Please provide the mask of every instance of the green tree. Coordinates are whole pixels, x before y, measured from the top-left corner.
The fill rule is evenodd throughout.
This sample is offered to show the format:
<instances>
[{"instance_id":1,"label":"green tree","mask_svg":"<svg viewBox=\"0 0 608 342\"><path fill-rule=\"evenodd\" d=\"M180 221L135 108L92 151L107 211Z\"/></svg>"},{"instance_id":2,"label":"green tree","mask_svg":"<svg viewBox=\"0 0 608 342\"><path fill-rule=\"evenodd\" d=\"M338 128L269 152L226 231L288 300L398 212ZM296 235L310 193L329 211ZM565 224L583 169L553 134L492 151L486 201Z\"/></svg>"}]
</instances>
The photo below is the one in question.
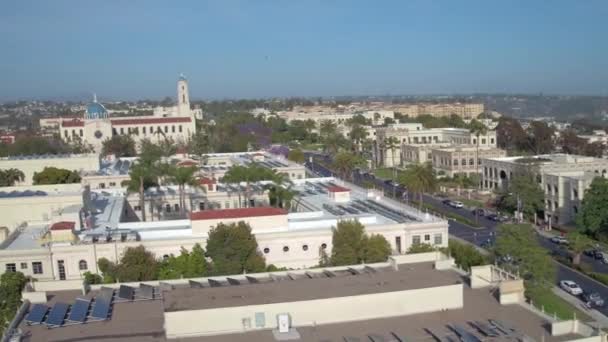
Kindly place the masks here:
<instances>
[{"instance_id":1,"label":"green tree","mask_svg":"<svg viewBox=\"0 0 608 342\"><path fill-rule=\"evenodd\" d=\"M27 279L22 272L6 272L0 276L0 335L4 334L4 330L13 318L21 304L21 293L27 281Z\"/></svg>"},{"instance_id":2,"label":"green tree","mask_svg":"<svg viewBox=\"0 0 608 342\"><path fill-rule=\"evenodd\" d=\"M329 263L334 266L358 264L364 262L370 263L386 261L391 252L390 245L382 235L373 235L369 237L365 234L363 225L357 220L339 221L336 227L332 229L332 243L333 247ZM323 254L321 254L321 261L323 262Z\"/></svg>"},{"instance_id":3,"label":"green tree","mask_svg":"<svg viewBox=\"0 0 608 342\"><path fill-rule=\"evenodd\" d=\"M349 135L350 138L353 146L352 150L358 153L360 152L361 148L362 141L367 137L367 132L364 127L359 124L354 124L351 128Z\"/></svg>"},{"instance_id":4,"label":"green tree","mask_svg":"<svg viewBox=\"0 0 608 342\"><path fill-rule=\"evenodd\" d=\"M10 169L2 170L0 168L0 187L9 186L14 186L16 182L21 182L23 181L25 177L24 173L20 170L15 168L8 168Z\"/></svg>"},{"instance_id":5,"label":"green tree","mask_svg":"<svg viewBox=\"0 0 608 342\"><path fill-rule=\"evenodd\" d=\"M193 246L192 252L188 252L183 247L179 256L170 255L168 259L162 261L159 270L159 279L172 279L187 278L202 277L208 275L208 266L205 257L205 251L198 243Z\"/></svg>"},{"instance_id":6,"label":"green tree","mask_svg":"<svg viewBox=\"0 0 608 342\"><path fill-rule=\"evenodd\" d=\"M519 273L524 280L526 287L526 291L529 296L533 296L544 291L549 291L555 282L556 272L556 267L547 249L543 248L539 242L533 227L529 224L503 224L498 227L496 243L494 251L502 267L514 273Z\"/></svg>"},{"instance_id":7,"label":"green tree","mask_svg":"<svg viewBox=\"0 0 608 342\"><path fill-rule=\"evenodd\" d=\"M582 253L593 245L593 241L586 235L578 231L575 231L568 234L568 249L572 252L573 256L572 261L574 265L580 265L581 257Z\"/></svg>"},{"instance_id":8,"label":"green tree","mask_svg":"<svg viewBox=\"0 0 608 342\"><path fill-rule=\"evenodd\" d=\"M456 264L465 270L470 271L471 266L475 266L487 264L489 262L488 258L481 253L473 245L459 242L450 238L448 246L448 252L451 257L454 258Z\"/></svg>"},{"instance_id":9,"label":"green tree","mask_svg":"<svg viewBox=\"0 0 608 342\"><path fill-rule=\"evenodd\" d=\"M90 285L97 284L102 284L103 282L103 278L98 274L90 273L92 272L88 271L83 274L86 283Z\"/></svg>"},{"instance_id":10,"label":"green tree","mask_svg":"<svg viewBox=\"0 0 608 342\"><path fill-rule=\"evenodd\" d=\"M211 152L211 146L209 136L206 132L201 129L194 133L188 142L187 148L189 153L197 156L199 161L199 167L205 163L205 155Z\"/></svg>"},{"instance_id":11,"label":"green tree","mask_svg":"<svg viewBox=\"0 0 608 342\"><path fill-rule=\"evenodd\" d=\"M207 255L212 259L212 275L224 275L248 273L263 272L266 267L264 258L258 249L257 241L255 237L251 232L251 227L246 223L242 221L236 223L228 224L220 223L215 227L210 230L207 242Z\"/></svg>"},{"instance_id":12,"label":"green tree","mask_svg":"<svg viewBox=\"0 0 608 342\"><path fill-rule=\"evenodd\" d=\"M113 154L119 157L132 157L136 155L136 147L134 139L129 135L113 135L110 139L106 139L102 144L102 155L108 155Z\"/></svg>"},{"instance_id":13,"label":"green tree","mask_svg":"<svg viewBox=\"0 0 608 342\"><path fill-rule=\"evenodd\" d=\"M130 247L125 250L119 264L117 265L116 272L116 278L122 282L145 281L158 279L158 273L159 265L153 253L145 249L146 248L142 245L135 247Z\"/></svg>"},{"instance_id":14,"label":"green tree","mask_svg":"<svg viewBox=\"0 0 608 342\"><path fill-rule=\"evenodd\" d=\"M416 164L410 165L400 177L398 183L406 187L407 191L414 194L419 194L419 209L422 210L423 200L423 193L435 191L438 183L431 164L427 162L424 164Z\"/></svg>"},{"instance_id":15,"label":"green tree","mask_svg":"<svg viewBox=\"0 0 608 342\"><path fill-rule=\"evenodd\" d=\"M195 174L197 172L197 168L193 167L188 167L172 166L169 170L169 182L178 186L179 196L180 210L185 214L187 210L185 195L185 190L186 186L193 188L203 189L200 184Z\"/></svg>"},{"instance_id":16,"label":"green tree","mask_svg":"<svg viewBox=\"0 0 608 342\"><path fill-rule=\"evenodd\" d=\"M33 185L54 184L65 184L78 183L81 181L81 177L77 171L70 171L70 170L53 167L46 167L40 172L35 172L33 178Z\"/></svg>"},{"instance_id":17,"label":"green tree","mask_svg":"<svg viewBox=\"0 0 608 342\"><path fill-rule=\"evenodd\" d=\"M412 244L408 250L407 249L407 254L412 254L423 253L432 252L437 250L435 247L430 244L426 243L415 243L417 244Z\"/></svg>"},{"instance_id":18,"label":"green tree","mask_svg":"<svg viewBox=\"0 0 608 342\"><path fill-rule=\"evenodd\" d=\"M300 149L291 149L288 154L287 158L290 160L300 164L303 164L305 161L305 156L302 150Z\"/></svg>"},{"instance_id":19,"label":"green tree","mask_svg":"<svg viewBox=\"0 0 608 342\"><path fill-rule=\"evenodd\" d=\"M544 193L540 186L535 173L528 167L524 167L510 178L509 185L506 190L499 194L497 205L502 211L513 212L518 209L518 201L525 216L532 217L536 214L540 214L544 209Z\"/></svg>"},{"instance_id":20,"label":"green tree","mask_svg":"<svg viewBox=\"0 0 608 342\"><path fill-rule=\"evenodd\" d=\"M608 236L608 205L608 179L601 177L595 177L592 181L590 187L586 190L579 213L576 218L576 223L579 231L583 233L602 240L607 240ZM579 198L583 194L578 194Z\"/></svg>"},{"instance_id":21,"label":"green tree","mask_svg":"<svg viewBox=\"0 0 608 342\"><path fill-rule=\"evenodd\" d=\"M343 151L336 154L334 158L333 165L334 168L343 179L351 179L353 170L357 167L365 166L365 161L361 157L357 156L350 152Z\"/></svg>"}]
</instances>

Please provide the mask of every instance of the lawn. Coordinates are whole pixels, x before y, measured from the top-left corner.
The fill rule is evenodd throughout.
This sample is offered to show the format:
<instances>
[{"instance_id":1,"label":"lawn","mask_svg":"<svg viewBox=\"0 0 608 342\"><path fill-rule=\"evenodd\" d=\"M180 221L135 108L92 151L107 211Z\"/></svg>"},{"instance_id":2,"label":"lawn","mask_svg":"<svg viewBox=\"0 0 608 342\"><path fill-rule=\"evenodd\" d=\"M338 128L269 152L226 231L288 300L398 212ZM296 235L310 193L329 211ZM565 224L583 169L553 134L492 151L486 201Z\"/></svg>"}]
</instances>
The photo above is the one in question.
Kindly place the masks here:
<instances>
[{"instance_id":1,"label":"lawn","mask_svg":"<svg viewBox=\"0 0 608 342\"><path fill-rule=\"evenodd\" d=\"M318 151L323 148L323 144L317 143L312 143L308 144L305 144L300 147L304 150L307 150Z\"/></svg>"},{"instance_id":2,"label":"lawn","mask_svg":"<svg viewBox=\"0 0 608 342\"><path fill-rule=\"evenodd\" d=\"M378 168L373 171L374 175L378 178L385 179L392 179L393 175L393 169L391 168ZM405 172L403 171L399 171L396 173L397 179L399 176L399 174Z\"/></svg>"},{"instance_id":3,"label":"lawn","mask_svg":"<svg viewBox=\"0 0 608 342\"><path fill-rule=\"evenodd\" d=\"M540 309L544 307L544 311L548 314L552 316L555 314L560 319L573 319L573 313L576 313L577 319L584 321L588 321L592 319L587 315L567 302L551 291L543 291L539 293L536 293L532 299L534 306Z\"/></svg>"}]
</instances>

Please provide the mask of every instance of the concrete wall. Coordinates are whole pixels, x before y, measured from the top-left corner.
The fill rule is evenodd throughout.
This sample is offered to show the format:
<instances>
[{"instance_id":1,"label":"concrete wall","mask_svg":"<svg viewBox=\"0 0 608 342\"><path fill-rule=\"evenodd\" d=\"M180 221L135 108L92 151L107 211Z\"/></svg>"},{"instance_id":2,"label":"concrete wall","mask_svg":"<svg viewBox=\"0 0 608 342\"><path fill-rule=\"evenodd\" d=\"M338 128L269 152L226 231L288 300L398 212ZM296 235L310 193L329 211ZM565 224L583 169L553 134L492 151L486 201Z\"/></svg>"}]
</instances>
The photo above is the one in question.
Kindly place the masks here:
<instances>
[{"instance_id":1,"label":"concrete wall","mask_svg":"<svg viewBox=\"0 0 608 342\"><path fill-rule=\"evenodd\" d=\"M524 294L525 290L523 279L518 279L514 280L505 280L500 282L499 289L499 295L500 293L499 302L503 305L510 304L523 303L525 300Z\"/></svg>"},{"instance_id":2,"label":"concrete wall","mask_svg":"<svg viewBox=\"0 0 608 342\"><path fill-rule=\"evenodd\" d=\"M11 159L7 158L0 158L0 169L4 169L15 168L20 170L24 173L25 179L18 185L28 186L32 185L34 173L42 171L46 167L54 167L79 171L98 171L100 166L99 156L96 154L82 154L80 155L74 155L58 158Z\"/></svg>"},{"instance_id":3,"label":"concrete wall","mask_svg":"<svg viewBox=\"0 0 608 342\"><path fill-rule=\"evenodd\" d=\"M479 266L472 266L470 273L470 286L474 289L486 287L492 285L492 265L483 265Z\"/></svg>"},{"instance_id":4,"label":"concrete wall","mask_svg":"<svg viewBox=\"0 0 608 342\"><path fill-rule=\"evenodd\" d=\"M276 315L284 313L290 314L293 327L346 322L398 316L438 311L446 309L457 309L463 307L463 284L450 285L430 288L363 295L304 301L211 309L168 312L164 313L166 334L168 338L174 338L243 332L243 319L251 322L250 329L270 329L276 327ZM266 326L256 328L255 313L264 313Z\"/></svg>"}]
</instances>

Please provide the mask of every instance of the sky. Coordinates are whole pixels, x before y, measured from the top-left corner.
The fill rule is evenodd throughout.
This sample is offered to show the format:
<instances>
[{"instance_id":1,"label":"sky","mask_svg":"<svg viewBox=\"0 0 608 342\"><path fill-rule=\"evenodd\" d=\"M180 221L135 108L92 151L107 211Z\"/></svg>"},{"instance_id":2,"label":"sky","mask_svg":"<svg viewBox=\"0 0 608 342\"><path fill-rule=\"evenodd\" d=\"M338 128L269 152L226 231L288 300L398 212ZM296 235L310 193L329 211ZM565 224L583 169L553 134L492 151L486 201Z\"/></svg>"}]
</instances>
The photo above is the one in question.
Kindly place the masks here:
<instances>
[{"instance_id":1,"label":"sky","mask_svg":"<svg viewBox=\"0 0 608 342\"><path fill-rule=\"evenodd\" d=\"M207 99L306 96L500 93L591 94L608 95L608 0L511 0L507 1L477 0L381 0L377 1L341 0L212 1L196 0L165 1L143 0L65 1L0 1L0 100L68 98L96 93L100 99L138 99L174 96L177 77L183 72L189 80L192 99Z\"/></svg>"}]
</instances>

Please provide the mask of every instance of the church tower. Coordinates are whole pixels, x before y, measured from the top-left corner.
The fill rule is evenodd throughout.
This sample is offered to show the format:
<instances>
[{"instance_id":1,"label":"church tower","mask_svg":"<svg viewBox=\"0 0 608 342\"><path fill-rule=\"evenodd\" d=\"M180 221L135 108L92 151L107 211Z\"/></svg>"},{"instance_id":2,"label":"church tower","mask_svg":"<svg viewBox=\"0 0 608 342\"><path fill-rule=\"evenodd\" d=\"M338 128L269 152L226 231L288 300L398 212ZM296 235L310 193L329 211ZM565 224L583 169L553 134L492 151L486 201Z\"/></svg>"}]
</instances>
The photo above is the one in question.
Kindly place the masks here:
<instances>
[{"instance_id":1,"label":"church tower","mask_svg":"<svg viewBox=\"0 0 608 342\"><path fill-rule=\"evenodd\" d=\"M177 110L178 116L190 116L191 114L189 96L188 84L187 80L183 74L180 75L177 85Z\"/></svg>"}]
</instances>

